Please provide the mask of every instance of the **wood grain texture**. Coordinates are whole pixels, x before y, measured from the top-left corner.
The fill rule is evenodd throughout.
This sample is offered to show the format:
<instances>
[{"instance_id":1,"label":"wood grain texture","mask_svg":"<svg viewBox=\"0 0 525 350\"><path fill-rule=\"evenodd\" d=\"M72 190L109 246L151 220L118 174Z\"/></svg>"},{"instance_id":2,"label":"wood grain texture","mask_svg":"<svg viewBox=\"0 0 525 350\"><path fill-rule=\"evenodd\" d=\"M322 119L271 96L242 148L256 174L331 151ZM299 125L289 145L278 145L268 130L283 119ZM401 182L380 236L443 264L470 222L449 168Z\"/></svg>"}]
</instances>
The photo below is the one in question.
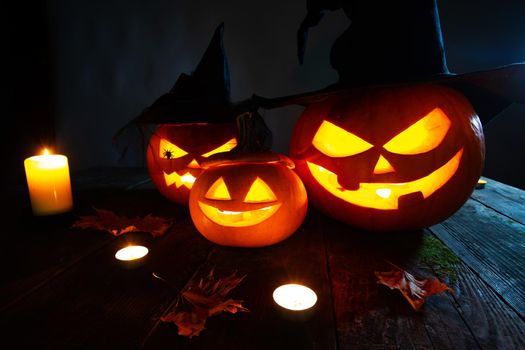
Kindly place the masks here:
<instances>
[{"instance_id":1,"label":"wood grain texture","mask_svg":"<svg viewBox=\"0 0 525 350\"><path fill-rule=\"evenodd\" d=\"M7 213L3 231L0 235L0 239L3 247L8 247L0 256L0 272L3 277L0 283L0 310L31 293L75 264L112 241L113 237L106 234L100 234L95 231L75 230L73 234L69 233L69 228L79 215L88 215L92 213L92 207L110 208L114 207L124 209L125 205L115 203L126 196L121 189L136 183L138 178L143 179L145 175L144 171L124 169L107 171L95 169L83 172L78 178L80 184L74 192L74 211L62 215L45 217L34 217L31 211L29 199L25 193L22 201L19 195L9 201L12 205L7 208Z\"/></svg>"},{"instance_id":2,"label":"wood grain texture","mask_svg":"<svg viewBox=\"0 0 525 350\"><path fill-rule=\"evenodd\" d=\"M22 348L40 347L47 348L136 348L152 326L155 319L184 285L197 268L206 258L211 245L197 234L192 225L187 210L175 209L175 204L165 203L158 193L150 190L150 194L142 192L123 192L117 197L121 206L127 205L135 207L126 209L127 215L134 215L148 208L158 215L171 211L173 219L178 222L164 237L153 238L148 234L132 234L119 237L92 254L86 257L58 276L49 281L36 292L29 295L3 312L0 318L0 326L6 334L5 340ZM147 264L137 269L125 269L114 257L115 251L130 243L144 244L150 248ZM169 285L153 277L152 272L162 273L163 269L176 270L176 277L171 276ZM149 195L157 202L157 210L147 204Z\"/></svg>"},{"instance_id":3,"label":"wood grain texture","mask_svg":"<svg viewBox=\"0 0 525 350\"><path fill-rule=\"evenodd\" d=\"M232 298L244 300L244 304L251 312L233 315L221 314L208 319L205 330L198 336L190 339L177 335L177 327L170 323L160 323L143 343L144 349L156 349L168 346L179 349L213 349L335 349L336 345L329 283L326 268L326 257L320 231L312 229L312 221L308 219L298 231L285 241L273 246L253 249L243 248L232 248L215 246L209 258L199 271L198 275L205 275L212 267L218 276L230 274L235 271L240 275L246 275L245 279L230 293ZM307 285L316 291L319 302L310 318L302 322L290 321L273 302L272 295L274 288L286 283L299 283ZM172 310L168 308L164 313L168 313Z\"/></svg>"},{"instance_id":4,"label":"wood grain texture","mask_svg":"<svg viewBox=\"0 0 525 350\"><path fill-rule=\"evenodd\" d=\"M422 247L424 231L392 235L378 235L355 230L326 218L322 218L329 256L330 276L334 292L334 304L340 348L345 349L353 348L374 349L378 348L393 349L415 348L420 349L474 349L479 347L468 326L449 299L443 294L433 296L427 300L422 310L416 312L409 305L400 292L378 284L374 271L388 271L393 268L392 263L420 277L431 276L415 263Z\"/></svg>"},{"instance_id":5,"label":"wood grain texture","mask_svg":"<svg viewBox=\"0 0 525 350\"><path fill-rule=\"evenodd\" d=\"M471 196L473 199L520 223L525 225L525 191L502 183L489 178L483 178L488 182L483 189L474 190Z\"/></svg>"},{"instance_id":6,"label":"wood grain texture","mask_svg":"<svg viewBox=\"0 0 525 350\"><path fill-rule=\"evenodd\" d=\"M326 217L310 207L306 220L297 232L284 242L265 248L247 249L216 246L203 238L194 227L187 208L176 205L163 197L153 188L144 169L120 169L98 168L74 176L75 208L73 214L54 220L35 220L30 213L29 200L20 200L19 192L10 202L16 204L7 209L7 226L0 235L4 249L0 264L2 275L0 286L0 325L5 343L17 344L18 348L94 348L264 349L525 349L524 300L525 230L522 215L524 211L523 191L490 180L485 189L475 191L463 208L445 222L422 231L393 235L382 235L362 232ZM171 311L180 291L192 279L207 273L213 267L219 276L236 272L247 277L229 296L243 300L250 313L222 314L210 318L202 334L192 339L178 336L176 325L161 322L160 317ZM399 292L378 284L374 272L391 270L393 263L422 278L438 274L420 258L429 236L436 237L460 257L457 279L444 279L455 291L430 297L419 312L413 311ZM130 217L150 214L173 219L174 224L164 237L154 238L144 233L135 233L116 238L105 232L69 228L76 215L93 215L93 207L111 210L118 214ZM317 292L319 300L310 318L301 322L289 320L272 301L272 292L279 285L290 282L305 283ZM129 242L146 244L150 249L147 263L139 269L124 269L113 257L116 250ZM153 271L168 282L154 278Z\"/></svg>"},{"instance_id":7,"label":"wood grain texture","mask_svg":"<svg viewBox=\"0 0 525 350\"><path fill-rule=\"evenodd\" d=\"M525 271L523 267L525 263L525 226L496 212L476 201L468 201L459 211L447 220L430 228L433 233L472 269L524 318L525 316Z\"/></svg>"},{"instance_id":8,"label":"wood grain texture","mask_svg":"<svg viewBox=\"0 0 525 350\"><path fill-rule=\"evenodd\" d=\"M525 321L511 308L500 297L489 285L480 279L475 272L464 264L460 264L457 268L458 274L458 278L454 285L455 294L448 294L447 297L451 299L464 320L468 326L480 347L484 349L521 349L525 348ZM461 340L456 338L458 342Z\"/></svg>"}]
</instances>

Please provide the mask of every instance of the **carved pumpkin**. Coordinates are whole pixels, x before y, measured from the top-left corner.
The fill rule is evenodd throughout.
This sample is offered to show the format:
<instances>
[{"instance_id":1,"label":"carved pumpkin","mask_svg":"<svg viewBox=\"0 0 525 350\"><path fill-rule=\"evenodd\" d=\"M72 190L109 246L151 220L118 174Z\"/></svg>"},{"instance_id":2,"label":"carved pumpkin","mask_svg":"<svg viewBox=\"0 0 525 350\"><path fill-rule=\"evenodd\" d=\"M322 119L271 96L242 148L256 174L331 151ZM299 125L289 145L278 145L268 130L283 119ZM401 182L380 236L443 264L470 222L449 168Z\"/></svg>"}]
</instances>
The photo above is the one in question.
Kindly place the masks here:
<instances>
[{"instance_id":1,"label":"carved pumpkin","mask_svg":"<svg viewBox=\"0 0 525 350\"><path fill-rule=\"evenodd\" d=\"M150 138L147 154L147 164L149 173L157 189L167 198L182 205L188 205L189 194L195 180L201 172L201 163L208 157L216 153L229 151L237 145L236 132L236 127L234 123L222 124L192 123L194 124L165 124L160 126Z\"/></svg>"},{"instance_id":2,"label":"carved pumpkin","mask_svg":"<svg viewBox=\"0 0 525 350\"><path fill-rule=\"evenodd\" d=\"M306 108L294 128L289 152L296 165L296 170L306 185L312 203L332 217L355 226L374 231L396 231L422 228L439 222L454 213L468 198L479 178L484 160L484 138L479 118L466 98L458 92L446 87L434 85L418 85L409 87L364 89L349 96L339 96L313 104Z\"/></svg>"},{"instance_id":3,"label":"carved pumpkin","mask_svg":"<svg viewBox=\"0 0 525 350\"><path fill-rule=\"evenodd\" d=\"M192 219L199 232L212 242L222 245L244 247L254 247L267 246L282 241L294 233L303 221L307 211L307 198L306 191L299 177L291 170L293 163L285 156L268 153L262 154L250 154L234 159L210 162L203 164L204 170L195 183L191 191L189 205Z\"/></svg>"}]
</instances>

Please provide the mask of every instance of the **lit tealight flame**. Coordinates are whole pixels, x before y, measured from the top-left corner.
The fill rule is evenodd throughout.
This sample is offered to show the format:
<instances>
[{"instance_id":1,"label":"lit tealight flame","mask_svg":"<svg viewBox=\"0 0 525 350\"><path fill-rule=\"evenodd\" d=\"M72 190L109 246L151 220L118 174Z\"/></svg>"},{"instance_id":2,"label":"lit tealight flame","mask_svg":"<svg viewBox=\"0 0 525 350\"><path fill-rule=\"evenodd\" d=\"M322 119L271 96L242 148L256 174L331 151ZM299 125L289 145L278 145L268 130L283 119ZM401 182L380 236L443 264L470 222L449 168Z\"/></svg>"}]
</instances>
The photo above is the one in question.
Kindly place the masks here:
<instances>
[{"instance_id":1,"label":"lit tealight flame","mask_svg":"<svg viewBox=\"0 0 525 350\"><path fill-rule=\"evenodd\" d=\"M476 189L479 189L484 188L487 183L487 181L482 179L479 179L476 186Z\"/></svg>"},{"instance_id":2,"label":"lit tealight flame","mask_svg":"<svg viewBox=\"0 0 525 350\"><path fill-rule=\"evenodd\" d=\"M276 303L282 307L294 311L300 311L308 309L314 306L317 300L317 296L315 292L311 289L305 286L297 284L287 284L279 287L274 290L273 294L273 298Z\"/></svg>"},{"instance_id":3,"label":"lit tealight flame","mask_svg":"<svg viewBox=\"0 0 525 350\"><path fill-rule=\"evenodd\" d=\"M50 153L48 149L46 148L44 148L43 155L49 155Z\"/></svg>"},{"instance_id":4,"label":"lit tealight flame","mask_svg":"<svg viewBox=\"0 0 525 350\"><path fill-rule=\"evenodd\" d=\"M131 261L143 258L144 256L148 254L148 248L147 248L143 246L129 246L124 248L123 248L116 252L115 257L117 259L123 261Z\"/></svg>"},{"instance_id":5,"label":"lit tealight flame","mask_svg":"<svg viewBox=\"0 0 525 350\"><path fill-rule=\"evenodd\" d=\"M390 190L392 189L384 188L380 188L376 190L376 194L380 197L386 199L390 197L392 191Z\"/></svg>"}]
</instances>

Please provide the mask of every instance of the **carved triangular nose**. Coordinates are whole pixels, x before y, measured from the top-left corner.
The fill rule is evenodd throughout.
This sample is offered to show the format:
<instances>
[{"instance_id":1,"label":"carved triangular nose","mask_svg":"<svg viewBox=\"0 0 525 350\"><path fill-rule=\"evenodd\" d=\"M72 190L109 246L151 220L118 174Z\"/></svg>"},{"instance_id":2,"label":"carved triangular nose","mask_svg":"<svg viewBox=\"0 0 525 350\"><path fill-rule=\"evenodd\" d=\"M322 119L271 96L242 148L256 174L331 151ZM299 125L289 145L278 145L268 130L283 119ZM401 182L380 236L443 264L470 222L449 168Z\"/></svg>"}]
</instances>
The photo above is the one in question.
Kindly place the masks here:
<instances>
[{"instance_id":1,"label":"carved triangular nose","mask_svg":"<svg viewBox=\"0 0 525 350\"><path fill-rule=\"evenodd\" d=\"M186 166L189 168L200 168L200 166L198 162L197 163L196 159L192 159L192 161Z\"/></svg>"},{"instance_id":2,"label":"carved triangular nose","mask_svg":"<svg viewBox=\"0 0 525 350\"><path fill-rule=\"evenodd\" d=\"M393 172L395 172L395 170L391 164L381 155L380 156L374 168L373 174L383 174Z\"/></svg>"}]
</instances>

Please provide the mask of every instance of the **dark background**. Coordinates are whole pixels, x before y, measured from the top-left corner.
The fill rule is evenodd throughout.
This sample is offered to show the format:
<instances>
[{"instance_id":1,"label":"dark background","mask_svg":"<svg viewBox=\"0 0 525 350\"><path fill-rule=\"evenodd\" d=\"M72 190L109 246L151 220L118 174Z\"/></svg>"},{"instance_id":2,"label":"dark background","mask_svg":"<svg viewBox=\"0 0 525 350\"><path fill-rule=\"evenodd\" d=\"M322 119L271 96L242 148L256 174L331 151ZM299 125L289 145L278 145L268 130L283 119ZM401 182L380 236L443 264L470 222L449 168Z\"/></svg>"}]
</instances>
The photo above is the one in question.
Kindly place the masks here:
<instances>
[{"instance_id":1,"label":"dark background","mask_svg":"<svg viewBox=\"0 0 525 350\"><path fill-rule=\"evenodd\" d=\"M2 118L6 121L3 140L9 186L24 184L23 159L40 151L44 145L53 145L56 152L67 155L73 171L94 166L142 165L142 158L138 142L131 143L136 147L123 160L111 141L114 132L171 87L181 72L190 73L198 62L218 24L225 21L225 45L229 61L232 81L232 97L234 101L246 98L255 93L269 98L322 88L336 81L338 74L329 66L329 54L332 43L349 24L342 11L331 13L310 33L304 66L299 66L296 57L296 31L306 11L305 0L216 1L208 0L175 1L171 0L139 1L127 0L87 1L50 0L31 2L15 2L5 7L7 41L10 46L6 72L8 91L8 109ZM474 1L442 0L439 4L442 27L449 69L455 73L471 72L525 60L525 0ZM513 105L485 127L487 154L484 175L525 189L525 152L523 136L525 129L525 106ZM274 135L274 150L286 153L291 130L302 109L298 106L263 112L265 118Z\"/></svg>"}]
</instances>

